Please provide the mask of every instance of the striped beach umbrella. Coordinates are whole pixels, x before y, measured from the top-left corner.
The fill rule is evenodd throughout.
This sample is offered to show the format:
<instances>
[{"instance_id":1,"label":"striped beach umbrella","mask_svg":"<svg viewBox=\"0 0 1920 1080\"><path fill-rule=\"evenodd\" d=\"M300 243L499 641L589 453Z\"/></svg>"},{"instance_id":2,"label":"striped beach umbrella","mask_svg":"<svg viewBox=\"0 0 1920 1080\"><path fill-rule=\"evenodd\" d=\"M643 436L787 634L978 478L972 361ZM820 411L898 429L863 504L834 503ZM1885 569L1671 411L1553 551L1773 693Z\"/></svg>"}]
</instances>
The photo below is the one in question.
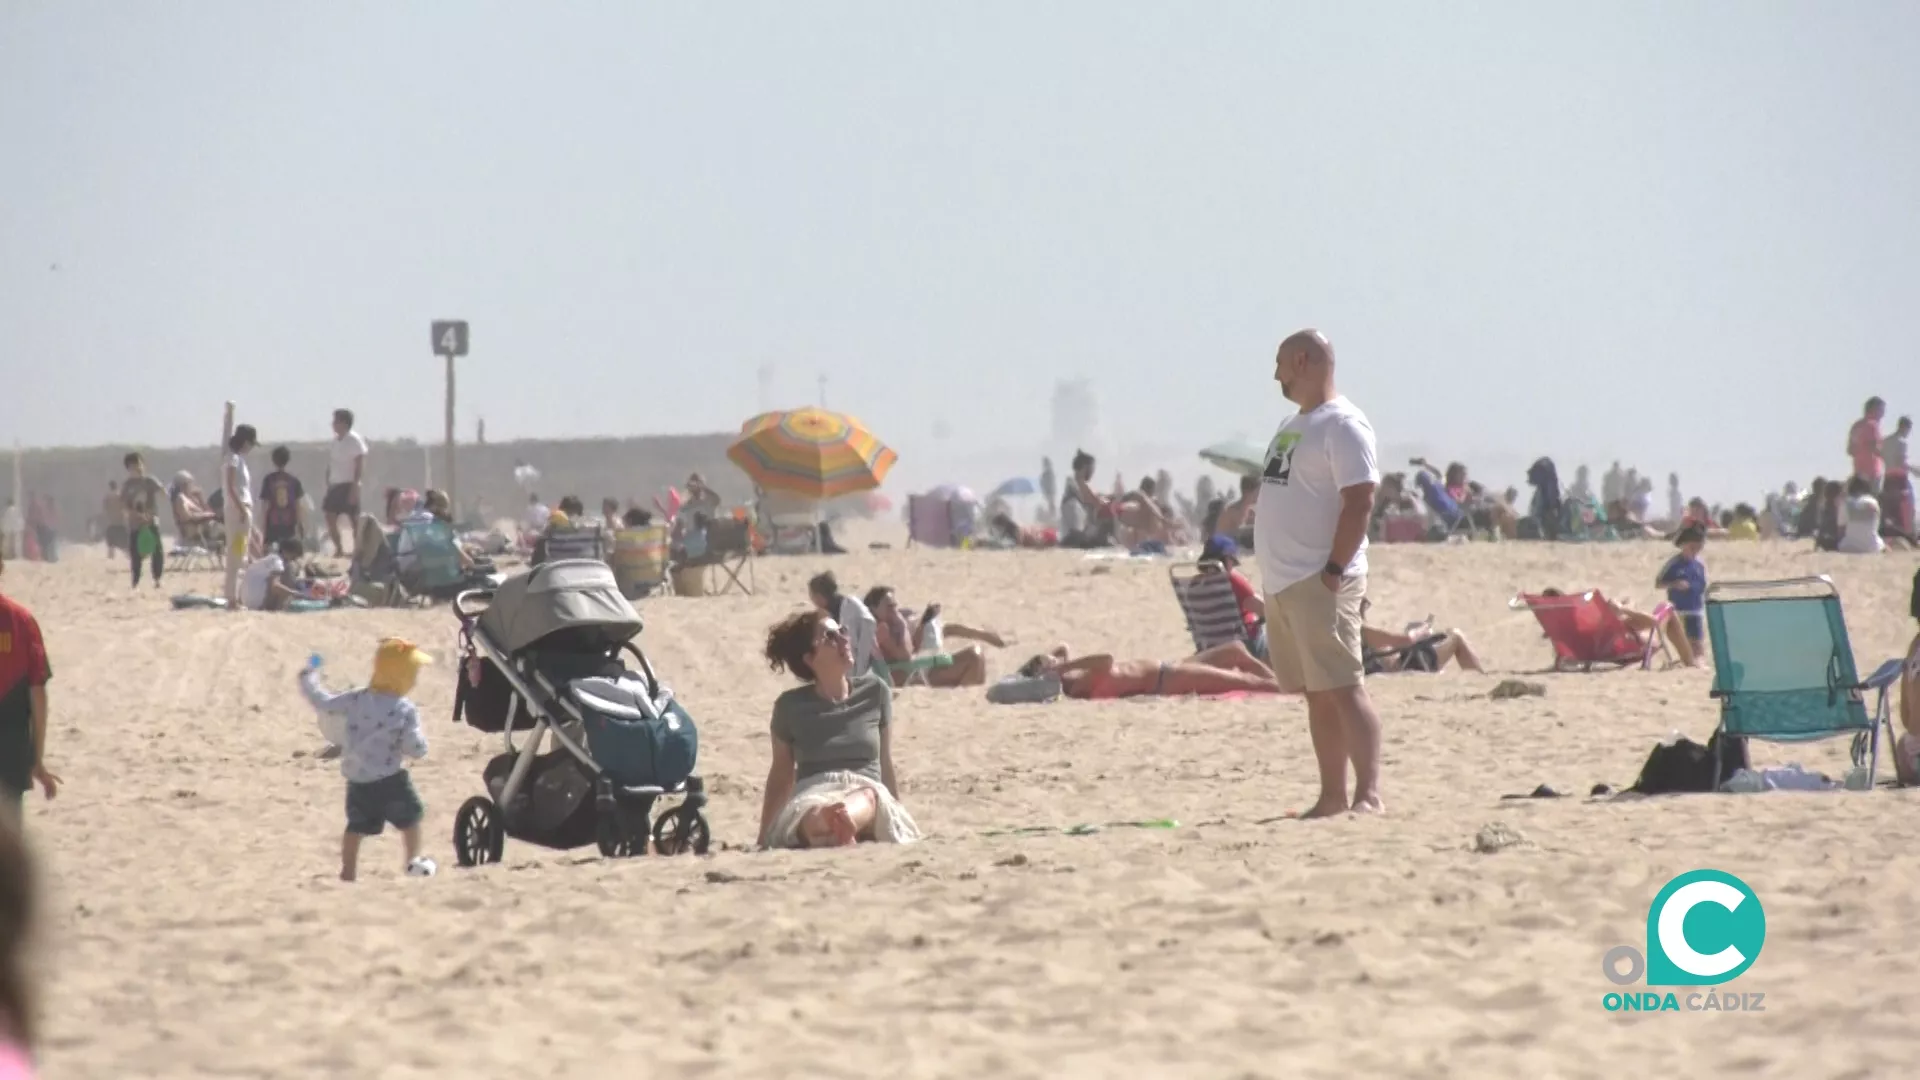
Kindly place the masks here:
<instances>
[{"instance_id":1,"label":"striped beach umbrella","mask_svg":"<svg viewBox=\"0 0 1920 1080\"><path fill-rule=\"evenodd\" d=\"M761 489L813 499L828 499L878 488L897 459L897 454L883 444L855 418L817 408L804 408L790 411L766 413L749 420L726 453Z\"/></svg>"}]
</instances>

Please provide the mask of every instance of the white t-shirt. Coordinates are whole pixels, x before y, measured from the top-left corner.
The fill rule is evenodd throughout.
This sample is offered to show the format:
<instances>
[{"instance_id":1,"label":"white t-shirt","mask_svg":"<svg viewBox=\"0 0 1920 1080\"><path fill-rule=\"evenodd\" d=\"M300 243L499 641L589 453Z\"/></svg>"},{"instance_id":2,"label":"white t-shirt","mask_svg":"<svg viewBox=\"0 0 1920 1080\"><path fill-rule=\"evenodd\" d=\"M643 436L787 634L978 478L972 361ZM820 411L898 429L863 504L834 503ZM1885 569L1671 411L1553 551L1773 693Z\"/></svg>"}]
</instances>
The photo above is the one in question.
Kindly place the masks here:
<instances>
[{"instance_id":1,"label":"white t-shirt","mask_svg":"<svg viewBox=\"0 0 1920 1080\"><path fill-rule=\"evenodd\" d=\"M1329 561L1341 503L1341 490L1354 485L1379 482L1374 431L1364 415L1345 397L1336 397L1311 411L1287 418L1269 445L1255 516L1255 547L1264 592L1270 595L1322 572ZM1366 574L1366 542L1364 534L1346 573Z\"/></svg>"},{"instance_id":2,"label":"white t-shirt","mask_svg":"<svg viewBox=\"0 0 1920 1080\"><path fill-rule=\"evenodd\" d=\"M351 430L343 436L336 437L329 446L327 481L329 486L353 483L355 476L354 462L368 454L367 442L355 431Z\"/></svg>"},{"instance_id":3,"label":"white t-shirt","mask_svg":"<svg viewBox=\"0 0 1920 1080\"><path fill-rule=\"evenodd\" d=\"M241 598L244 608L261 611L265 607L271 582L285 571L284 561L276 552L253 561L245 570L241 591Z\"/></svg>"},{"instance_id":4,"label":"white t-shirt","mask_svg":"<svg viewBox=\"0 0 1920 1080\"><path fill-rule=\"evenodd\" d=\"M551 510L543 503L530 503L523 517L523 524L526 532L535 533L543 533L551 521Z\"/></svg>"},{"instance_id":5,"label":"white t-shirt","mask_svg":"<svg viewBox=\"0 0 1920 1080\"><path fill-rule=\"evenodd\" d=\"M226 463L228 471L232 474L239 497L238 508L244 508L249 514L255 502L251 486L250 473L244 455L231 452ZM227 499L229 515L237 508L230 495Z\"/></svg>"}]
</instances>

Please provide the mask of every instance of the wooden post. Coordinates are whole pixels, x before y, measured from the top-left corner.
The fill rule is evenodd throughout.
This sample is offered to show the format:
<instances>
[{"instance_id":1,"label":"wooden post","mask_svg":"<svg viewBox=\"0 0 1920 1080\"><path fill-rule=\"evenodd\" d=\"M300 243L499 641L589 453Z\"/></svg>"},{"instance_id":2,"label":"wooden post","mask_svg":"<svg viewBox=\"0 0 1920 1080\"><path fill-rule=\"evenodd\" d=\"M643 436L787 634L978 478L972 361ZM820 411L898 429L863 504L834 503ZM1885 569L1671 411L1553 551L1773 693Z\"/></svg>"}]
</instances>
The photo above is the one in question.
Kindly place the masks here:
<instances>
[{"instance_id":1,"label":"wooden post","mask_svg":"<svg viewBox=\"0 0 1920 1080\"><path fill-rule=\"evenodd\" d=\"M446 368L445 385L445 461L446 489L449 505L455 516L455 520L460 520L458 512L459 503L456 491L455 384L455 358L449 354L445 359Z\"/></svg>"}]
</instances>

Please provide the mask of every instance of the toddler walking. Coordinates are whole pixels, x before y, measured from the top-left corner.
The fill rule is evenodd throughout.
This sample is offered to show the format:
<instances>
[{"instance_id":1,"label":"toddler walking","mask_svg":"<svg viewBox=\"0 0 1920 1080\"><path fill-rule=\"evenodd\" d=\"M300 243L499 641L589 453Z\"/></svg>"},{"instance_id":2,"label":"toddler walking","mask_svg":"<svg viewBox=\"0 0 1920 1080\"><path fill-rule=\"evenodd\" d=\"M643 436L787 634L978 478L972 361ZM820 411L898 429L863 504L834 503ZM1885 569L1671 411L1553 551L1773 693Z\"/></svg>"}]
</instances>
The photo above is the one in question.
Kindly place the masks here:
<instances>
[{"instance_id":1,"label":"toddler walking","mask_svg":"<svg viewBox=\"0 0 1920 1080\"><path fill-rule=\"evenodd\" d=\"M320 685L317 657L299 675L300 686L319 714L320 728L330 744L340 748L341 771L347 779L346 826L341 845L341 880L355 881L359 848L363 837L380 835L389 823L402 833L406 874L431 877L437 869L433 861L420 855L423 806L404 763L426 756L427 746L416 707L406 696L416 684L419 668L431 662L431 657L409 642L394 637L380 641L368 687L331 695Z\"/></svg>"}]
</instances>

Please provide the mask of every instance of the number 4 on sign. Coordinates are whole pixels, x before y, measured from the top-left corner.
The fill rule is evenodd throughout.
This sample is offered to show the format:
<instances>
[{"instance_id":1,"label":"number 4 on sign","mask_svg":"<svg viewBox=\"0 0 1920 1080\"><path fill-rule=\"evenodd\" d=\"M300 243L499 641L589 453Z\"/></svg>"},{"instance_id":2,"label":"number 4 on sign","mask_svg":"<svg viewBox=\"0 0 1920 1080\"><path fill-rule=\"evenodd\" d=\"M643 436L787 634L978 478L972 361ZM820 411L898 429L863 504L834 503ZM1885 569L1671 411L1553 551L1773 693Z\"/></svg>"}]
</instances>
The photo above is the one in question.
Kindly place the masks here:
<instances>
[{"instance_id":1,"label":"number 4 on sign","mask_svg":"<svg viewBox=\"0 0 1920 1080\"><path fill-rule=\"evenodd\" d=\"M432 321L430 331L433 351L435 355L450 357L466 356L468 352L469 340L469 324L463 320Z\"/></svg>"}]
</instances>

